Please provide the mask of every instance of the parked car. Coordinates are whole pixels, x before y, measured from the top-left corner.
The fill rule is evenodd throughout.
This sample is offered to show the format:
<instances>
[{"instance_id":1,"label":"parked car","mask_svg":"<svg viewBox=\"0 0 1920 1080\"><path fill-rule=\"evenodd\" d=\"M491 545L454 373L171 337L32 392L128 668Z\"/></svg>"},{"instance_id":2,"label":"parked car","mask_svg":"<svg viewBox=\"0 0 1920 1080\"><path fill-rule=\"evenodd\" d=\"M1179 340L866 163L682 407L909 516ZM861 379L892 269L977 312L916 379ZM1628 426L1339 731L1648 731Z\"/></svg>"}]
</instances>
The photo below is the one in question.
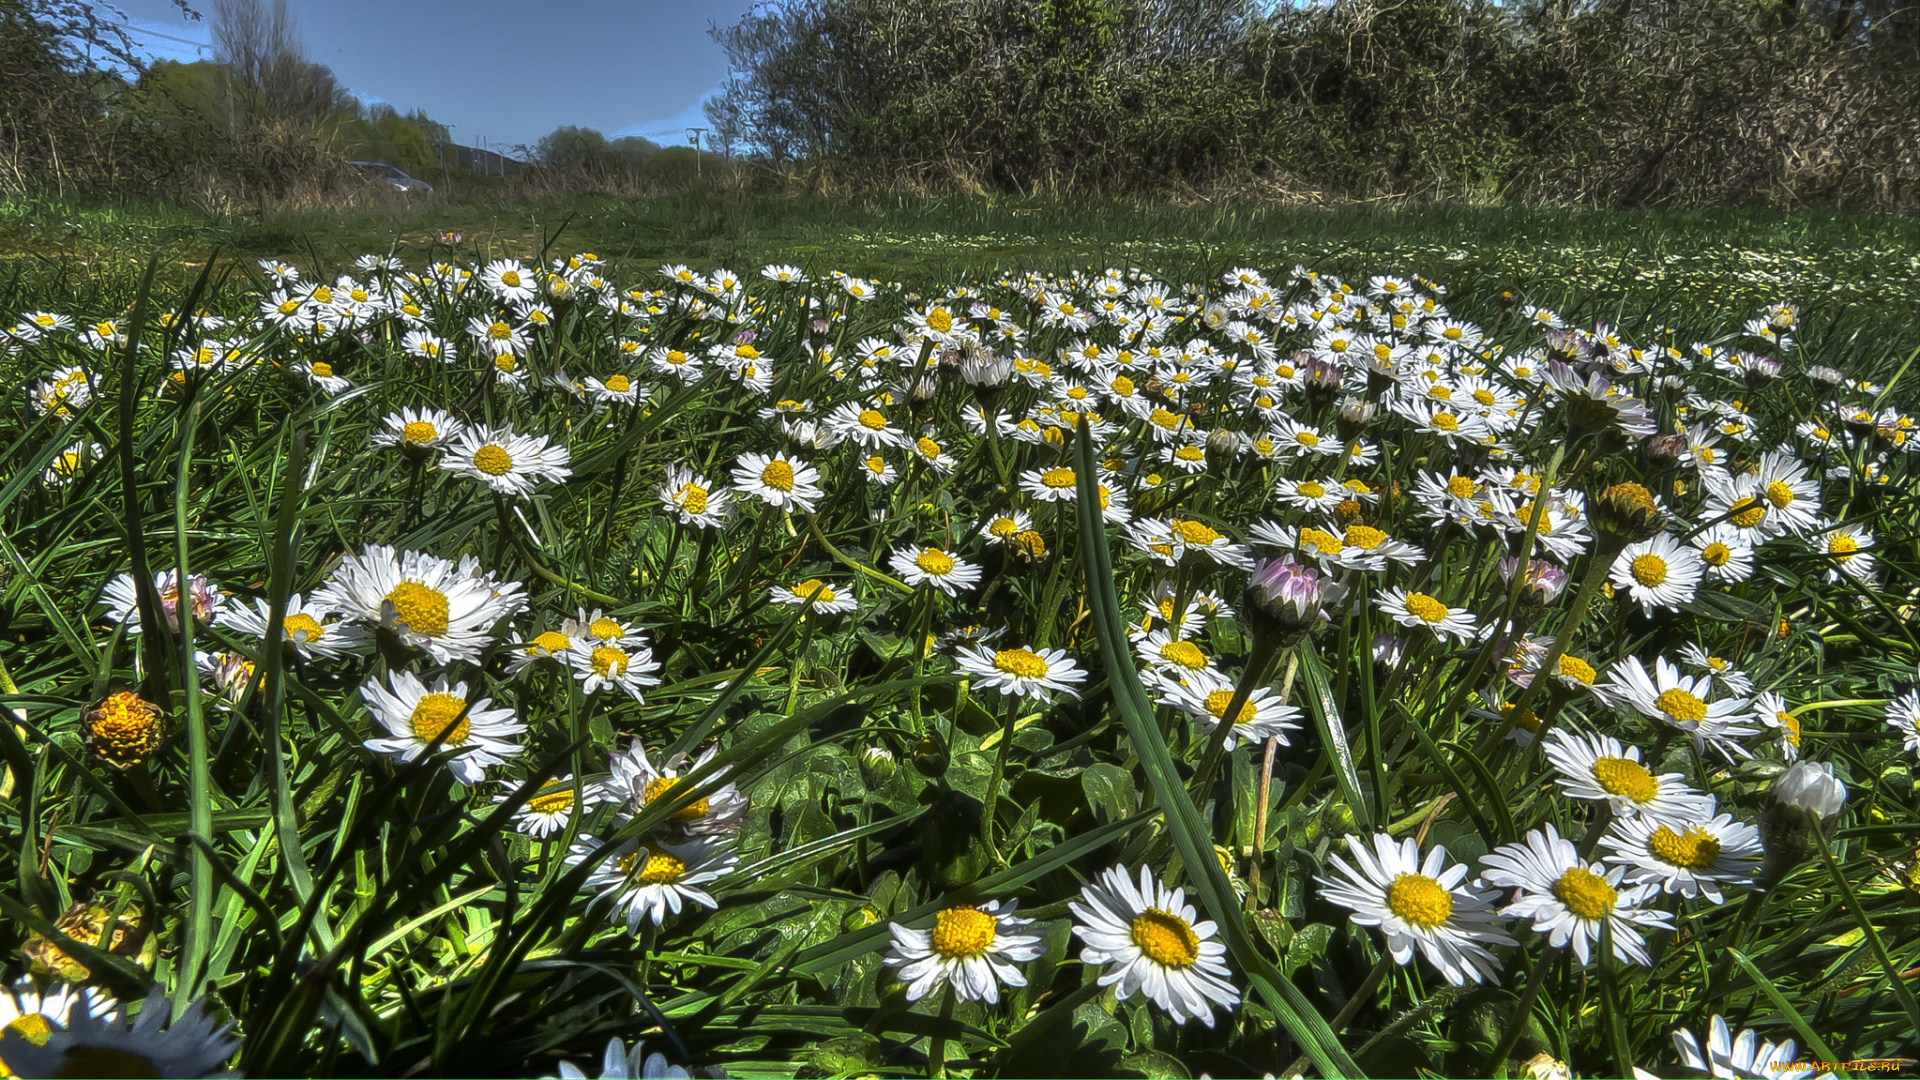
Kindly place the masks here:
<instances>
[{"instance_id":1,"label":"parked car","mask_svg":"<svg viewBox=\"0 0 1920 1080\"><path fill-rule=\"evenodd\" d=\"M354 161L349 164L373 180L387 182L395 191L407 192L433 193L434 189L431 184L413 177L391 164L374 162Z\"/></svg>"}]
</instances>

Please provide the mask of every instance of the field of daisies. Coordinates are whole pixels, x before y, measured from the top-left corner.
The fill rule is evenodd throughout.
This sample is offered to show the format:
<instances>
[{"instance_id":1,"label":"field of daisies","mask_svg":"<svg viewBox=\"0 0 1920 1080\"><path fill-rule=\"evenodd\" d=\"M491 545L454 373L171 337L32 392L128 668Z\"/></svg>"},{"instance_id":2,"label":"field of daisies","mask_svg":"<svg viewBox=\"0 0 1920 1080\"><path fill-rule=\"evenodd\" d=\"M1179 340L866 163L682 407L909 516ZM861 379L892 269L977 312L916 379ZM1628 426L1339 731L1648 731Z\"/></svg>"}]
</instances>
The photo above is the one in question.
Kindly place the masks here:
<instances>
[{"instance_id":1,"label":"field of daisies","mask_svg":"<svg viewBox=\"0 0 1920 1080\"><path fill-rule=\"evenodd\" d=\"M149 284L127 309L31 307L0 296L0 635L0 1076L1704 1076L1913 1075L1920 1018L1920 845L1914 356L1793 294L1729 323L1552 309L1546 297L1459 292L1399 265L1357 274L1252 266L1189 282L1127 268L903 286L808 266L703 271L441 248L427 264L368 255L347 266L212 261L191 289Z\"/></svg>"}]
</instances>

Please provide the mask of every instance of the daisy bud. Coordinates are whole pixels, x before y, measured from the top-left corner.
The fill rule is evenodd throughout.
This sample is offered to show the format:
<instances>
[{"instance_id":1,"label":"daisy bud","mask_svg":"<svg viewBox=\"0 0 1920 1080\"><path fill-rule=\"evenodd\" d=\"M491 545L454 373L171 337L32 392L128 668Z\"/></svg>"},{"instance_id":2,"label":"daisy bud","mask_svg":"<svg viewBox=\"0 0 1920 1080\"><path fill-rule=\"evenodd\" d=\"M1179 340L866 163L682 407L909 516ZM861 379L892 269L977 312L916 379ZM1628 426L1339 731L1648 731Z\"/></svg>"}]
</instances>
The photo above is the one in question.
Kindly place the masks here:
<instances>
[{"instance_id":1,"label":"daisy bud","mask_svg":"<svg viewBox=\"0 0 1920 1080\"><path fill-rule=\"evenodd\" d=\"M1301 386L1308 405L1311 410L1317 411L1331 404L1343 384L1344 372L1339 366L1317 359L1308 359L1300 368Z\"/></svg>"},{"instance_id":2,"label":"daisy bud","mask_svg":"<svg viewBox=\"0 0 1920 1080\"><path fill-rule=\"evenodd\" d=\"M1773 788L1772 796L1760 818L1760 834L1766 857L1759 875L1761 888L1769 888L1811 857L1816 848L1815 832L1824 833L1843 807L1848 794L1844 783L1837 778L1828 764L1797 761L1784 772Z\"/></svg>"},{"instance_id":3,"label":"daisy bud","mask_svg":"<svg viewBox=\"0 0 1920 1080\"><path fill-rule=\"evenodd\" d=\"M1590 361L1593 350L1586 340L1574 331L1549 330L1546 335L1546 349L1549 360L1572 364Z\"/></svg>"},{"instance_id":4,"label":"daisy bud","mask_svg":"<svg viewBox=\"0 0 1920 1080\"><path fill-rule=\"evenodd\" d=\"M1846 375L1839 370L1829 366L1817 365L1808 369L1807 374L1810 379L1828 389L1838 387L1847 381Z\"/></svg>"},{"instance_id":5,"label":"daisy bud","mask_svg":"<svg viewBox=\"0 0 1920 1080\"><path fill-rule=\"evenodd\" d=\"M1225 428L1216 428L1208 434L1205 446L1207 467L1214 473L1223 473L1245 451L1250 441L1246 436Z\"/></svg>"},{"instance_id":6,"label":"daisy bud","mask_svg":"<svg viewBox=\"0 0 1920 1080\"><path fill-rule=\"evenodd\" d=\"M1659 532L1662 524L1662 514L1652 494L1641 484L1628 482L1614 485L1604 490L1594 502L1592 512L1596 531L1618 542L1633 542L1647 539Z\"/></svg>"},{"instance_id":7,"label":"daisy bud","mask_svg":"<svg viewBox=\"0 0 1920 1080\"><path fill-rule=\"evenodd\" d=\"M1502 310L1510 310L1518 304L1518 298L1514 292L1510 290L1503 290L1496 299L1496 302Z\"/></svg>"},{"instance_id":8,"label":"daisy bud","mask_svg":"<svg viewBox=\"0 0 1920 1080\"><path fill-rule=\"evenodd\" d=\"M1531 608L1543 608L1556 602L1564 593L1570 580L1570 574L1564 569L1542 560L1530 559L1525 567L1520 599L1522 604ZM1500 560L1499 569L1503 580L1511 584L1515 573L1519 571L1519 560L1513 556Z\"/></svg>"},{"instance_id":9,"label":"daisy bud","mask_svg":"<svg viewBox=\"0 0 1920 1080\"><path fill-rule=\"evenodd\" d=\"M884 746L872 746L863 751L861 758L862 769L873 780L882 781L894 775L898 769L898 763L893 753Z\"/></svg>"},{"instance_id":10,"label":"daisy bud","mask_svg":"<svg viewBox=\"0 0 1920 1080\"><path fill-rule=\"evenodd\" d=\"M1378 405L1365 399L1351 396L1341 401L1336 424L1336 431L1343 442L1351 444L1369 426L1379 411Z\"/></svg>"},{"instance_id":11,"label":"daisy bud","mask_svg":"<svg viewBox=\"0 0 1920 1080\"><path fill-rule=\"evenodd\" d=\"M118 770L125 771L142 764L160 749L165 739L165 717L159 708L132 691L122 691L112 695L84 715L84 737L87 748L96 758Z\"/></svg>"},{"instance_id":12,"label":"daisy bud","mask_svg":"<svg viewBox=\"0 0 1920 1080\"><path fill-rule=\"evenodd\" d=\"M1254 619L1256 630L1291 636L1304 633L1331 619L1324 607L1338 604L1348 591L1323 572L1284 559L1256 561L1244 595L1244 605Z\"/></svg>"},{"instance_id":13,"label":"daisy bud","mask_svg":"<svg viewBox=\"0 0 1920 1080\"><path fill-rule=\"evenodd\" d=\"M946 745L937 732L930 729L916 744L912 752L911 762L916 770L929 779L938 779L944 775L950 761L950 755Z\"/></svg>"}]
</instances>

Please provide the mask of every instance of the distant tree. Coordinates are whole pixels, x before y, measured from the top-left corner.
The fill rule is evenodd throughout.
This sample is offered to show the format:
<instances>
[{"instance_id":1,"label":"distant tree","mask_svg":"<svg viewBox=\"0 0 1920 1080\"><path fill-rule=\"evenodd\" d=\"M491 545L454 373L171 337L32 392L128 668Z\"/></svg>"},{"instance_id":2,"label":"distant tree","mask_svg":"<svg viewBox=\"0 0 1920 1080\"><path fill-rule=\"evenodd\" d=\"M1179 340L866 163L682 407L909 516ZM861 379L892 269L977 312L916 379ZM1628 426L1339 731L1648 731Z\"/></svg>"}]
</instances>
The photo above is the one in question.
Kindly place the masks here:
<instances>
[{"instance_id":1,"label":"distant tree","mask_svg":"<svg viewBox=\"0 0 1920 1080\"><path fill-rule=\"evenodd\" d=\"M360 107L327 66L313 61L306 53L287 0L212 0L213 32L216 59L235 74L243 86L252 91L257 107L270 117L312 122L342 114L357 115Z\"/></svg>"}]
</instances>

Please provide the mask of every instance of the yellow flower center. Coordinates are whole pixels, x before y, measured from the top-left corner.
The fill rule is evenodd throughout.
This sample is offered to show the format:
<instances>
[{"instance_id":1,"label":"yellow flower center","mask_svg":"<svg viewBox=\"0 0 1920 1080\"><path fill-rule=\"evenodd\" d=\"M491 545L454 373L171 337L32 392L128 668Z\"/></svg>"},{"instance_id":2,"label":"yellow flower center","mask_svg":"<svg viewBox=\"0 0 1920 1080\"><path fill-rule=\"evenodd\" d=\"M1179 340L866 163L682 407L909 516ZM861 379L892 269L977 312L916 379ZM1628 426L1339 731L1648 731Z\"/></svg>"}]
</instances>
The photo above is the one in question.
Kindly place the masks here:
<instances>
[{"instance_id":1,"label":"yellow flower center","mask_svg":"<svg viewBox=\"0 0 1920 1080\"><path fill-rule=\"evenodd\" d=\"M769 487L782 492L794 491L796 478L794 470L790 464L781 460L773 460L764 467L761 476L762 483Z\"/></svg>"},{"instance_id":2,"label":"yellow flower center","mask_svg":"<svg viewBox=\"0 0 1920 1080\"><path fill-rule=\"evenodd\" d=\"M1071 468L1057 467L1043 471L1040 478L1043 485L1053 489L1064 489L1074 486L1077 481L1075 473Z\"/></svg>"},{"instance_id":3,"label":"yellow flower center","mask_svg":"<svg viewBox=\"0 0 1920 1080\"><path fill-rule=\"evenodd\" d=\"M513 460L508 451L496 444L488 444L476 450L473 456L473 465L482 472L492 476L504 475L513 469Z\"/></svg>"},{"instance_id":4,"label":"yellow flower center","mask_svg":"<svg viewBox=\"0 0 1920 1080\"><path fill-rule=\"evenodd\" d=\"M743 344L736 346L735 351L736 357L747 360L758 359L761 355L755 347L749 344Z\"/></svg>"},{"instance_id":5,"label":"yellow flower center","mask_svg":"<svg viewBox=\"0 0 1920 1080\"><path fill-rule=\"evenodd\" d=\"M1446 487L1447 492L1450 496L1461 499L1467 499L1472 497L1476 490L1476 484L1468 477L1453 476L1448 481Z\"/></svg>"},{"instance_id":6,"label":"yellow flower center","mask_svg":"<svg viewBox=\"0 0 1920 1080\"><path fill-rule=\"evenodd\" d=\"M831 604L837 599L837 595L831 587L826 586L818 579L808 579L794 587L793 592L803 600L812 595L818 589L818 595L812 600L816 604Z\"/></svg>"},{"instance_id":7,"label":"yellow flower center","mask_svg":"<svg viewBox=\"0 0 1920 1080\"><path fill-rule=\"evenodd\" d=\"M974 908L953 908L939 912L929 940L932 948L940 956L952 959L977 956L986 951L994 943L996 932L996 920L992 915Z\"/></svg>"},{"instance_id":8,"label":"yellow flower center","mask_svg":"<svg viewBox=\"0 0 1920 1080\"><path fill-rule=\"evenodd\" d=\"M504 321L497 320L488 327L488 337L494 341L511 339L512 329L510 325Z\"/></svg>"},{"instance_id":9,"label":"yellow flower center","mask_svg":"<svg viewBox=\"0 0 1920 1080\"><path fill-rule=\"evenodd\" d=\"M312 294L313 299L321 303L331 303L333 299L332 289L322 286L315 289ZM110 328L111 324L102 323L101 326Z\"/></svg>"},{"instance_id":10,"label":"yellow flower center","mask_svg":"<svg viewBox=\"0 0 1920 1080\"><path fill-rule=\"evenodd\" d=\"M1156 908L1150 908L1131 920L1130 929L1131 940L1148 958L1163 967L1181 969L1189 968L1198 961L1200 939L1188 922L1175 913Z\"/></svg>"},{"instance_id":11,"label":"yellow flower center","mask_svg":"<svg viewBox=\"0 0 1920 1080\"><path fill-rule=\"evenodd\" d=\"M705 488L690 482L683 485L676 494L676 498L682 510L691 515L703 514L708 507L709 493Z\"/></svg>"},{"instance_id":12,"label":"yellow flower center","mask_svg":"<svg viewBox=\"0 0 1920 1080\"><path fill-rule=\"evenodd\" d=\"M1223 536L1211 528L1197 521L1183 519L1174 521L1171 527L1187 544L1198 546L1209 546L1221 540Z\"/></svg>"},{"instance_id":13,"label":"yellow flower center","mask_svg":"<svg viewBox=\"0 0 1920 1080\"><path fill-rule=\"evenodd\" d=\"M994 666L997 670L1020 678L1037 679L1045 677L1050 672L1050 666L1044 658L1027 649L998 650L993 659Z\"/></svg>"},{"instance_id":14,"label":"yellow flower center","mask_svg":"<svg viewBox=\"0 0 1920 1080\"><path fill-rule=\"evenodd\" d=\"M593 648L590 658L590 663L593 671L603 678L624 676L630 663L629 654L617 647L609 645L604 645Z\"/></svg>"},{"instance_id":15,"label":"yellow flower center","mask_svg":"<svg viewBox=\"0 0 1920 1080\"><path fill-rule=\"evenodd\" d=\"M563 652L570 647L571 642L566 634L550 630L537 635L526 652L531 655L539 655Z\"/></svg>"},{"instance_id":16,"label":"yellow flower center","mask_svg":"<svg viewBox=\"0 0 1920 1080\"><path fill-rule=\"evenodd\" d=\"M1558 672L1562 677L1571 678L1591 687L1597 675L1595 669L1587 662L1577 657L1563 655L1557 663Z\"/></svg>"},{"instance_id":17,"label":"yellow flower center","mask_svg":"<svg viewBox=\"0 0 1920 1080\"><path fill-rule=\"evenodd\" d=\"M1648 843L1650 852L1660 860L1674 866L1696 870L1711 867L1721 854L1722 846L1718 839L1698 825L1688 827L1684 833L1678 833L1663 823L1650 837Z\"/></svg>"},{"instance_id":18,"label":"yellow flower center","mask_svg":"<svg viewBox=\"0 0 1920 1080\"><path fill-rule=\"evenodd\" d=\"M1702 559L1708 566L1719 567L1726 565L1732 558L1732 550L1726 545L1717 541L1708 544L1701 552Z\"/></svg>"},{"instance_id":19,"label":"yellow flower center","mask_svg":"<svg viewBox=\"0 0 1920 1080\"><path fill-rule=\"evenodd\" d=\"M1459 427L1459 420L1453 413L1441 412L1434 415L1432 422L1433 426L1444 431L1456 431Z\"/></svg>"},{"instance_id":20,"label":"yellow flower center","mask_svg":"<svg viewBox=\"0 0 1920 1080\"><path fill-rule=\"evenodd\" d=\"M1298 493L1312 499L1318 499L1326 495L1326 488L1321 484L1315 481L1306 481L1297 486Z\"/></svg>"},{"instance_id":21,"label":"yellow flower center","mask_svg":"<svg viewBox=\"0 0 1920 1080\"><path fill-rule=\"evenodd\" d=\"M1502 703L1499 707L1500 714L1515 726L1525 731L1538 733L1543 723L1540 719L1531 709L1516 709L1512 703Z\"/></svg>"},{"instance_id":22,"label":"yellow flower center","mask_svg":"<svg viewBox=\"0 0 1920 1080\"><path fill-rule=\"evenodd\" d=\"M1135 389L1135 383L1126 376L1122 375L1116 377L1110 384L1111 391L1118 396L1125 397L1131 397Z\"/></svg>"},{"instance_id":23,"label":"yellow flower center","mask_svg":"<svg viewBox=\"0 0 1920 1080\"><path fill-rule=\"evenodd\" d=\"M1014 536L1018 531L1018 522L1012 517L1000 517L993 520L988 530L991 535L1000 539L1004 539Z\"/></svg>"},{"instance_id":24,"label":"yellow flower center","mask_svg":"<svg viewBox=\"0 0 1920 1080\"><path fill-rule=\"evenodd\" d=\"M1767 509L1765 504L1755 499L1747 498L1733 504L1730 519L1734 525L1742 529L1750 529L1756 527L1764 517Z\"/></svg>"},{"instance_id":25,"label":"yellow flower center","mask_svg":"<svg viewBox=\"0 0 1920 1080\"><path fill-rule=\"evenodd\" d=\"M858 415L858 421L862 426L875 431L884 430L888 422L886 417L878 411L873 409L864 409Z\"/></svg>"},{"instance_id":26,"label":"yellow flower center","mask_svg":"<svg viewBox=\"0 0 1920 1080\"><path fill-rule=\"evenodd\" d=\"M17 1034L32 1046L44 1046L49 1040L53 1030L52 1024L47 1017L39 1013L29 1013L21 1016L1 1028L0 1032Z\"/></svg>"},{"instance_id":27,"label":"yellow flower center","mask_svg":"<svg viewBox=\"0 0 1920 1080\"><path fill-rule=\"evenodd\" d=\"M330 378L333 374L332 368L329 363L321 361L315 361L310 364L310 371L315 377L322 378Z\"/></svg>"},{"instance_id":28,"label":"yellow flower center","mask_svg":"<svg viewBox=\"0 0 1920 1080\"><path fill-rule=\"evenodd\" d=\"M1663 692L1657 697L1655 703L1660 710L1675 721L1686 723L1698 723L1708 715L1707 705L1701 699L1686 691L1676 687Z\"/></svg>"},{"instance_id":29,"label":"yellow flower center","mask_svg":"<svg viewBox=\"0 0 1920 1080\"><path fill-rule=\"evenodd\" d=\"M494 359L494 365L498 371L510 375L517 371L517 361L511 354L502 354Z\"/></svg>"},{"instance_id":30,"label":"yellow flower center","mask_svg":"<svg viewBox=\"0 0 1920 1080\"><path fill-rule=\"evenodd\" d=\"M1232 702L1233 692L1226 690L1217 690L1208 694L1204 704L1209 713L1217 719L1224 719L1226 711ZM1237 725L1249 723L1257 716L1257 707L1250 701L1243 704L1239 713L1233 722Z\"/></svg>"},{"instance_id":31,"label":"yellow flower center","mask_svg":"<svg viewBox=\"0 0 1920 1080\"><path fill-rule=\"evenodd\" d=\"M283 617L283 632L288 640L305 643L317 642L325 635L324 627L310 615L303 613L296 613Z\"/></svg>"},{"instance_id":32,"label":"yellow flower center","mask_svg":"<svg viewBox=\"0 0 1920 1080\"><path fill-rule=\"evenodd\" d=\"M1439 400L1450 400L1452 391L1449 387L1442 385L1436 384L1431 386L1428 392L1428 397Z\"/></svg>"},{"instance_id":33,"label":"yellow flower center","mask_svg":"<svg viewBox=\"0 0 1920 1080\"><path fill-rule=\"evenodd\" d=\"M1650 771L1638 762L1622 757L1603 757L1595 760L1591 768L1593 778L1603 791L1611 795L1622 796L1642 805L1650 803L1659 795L1659 783Z\"/></svg>"},{"instance_id":34,"label":"yellow flower center","mask_svg":"<svg viewBox=\"0 0 1920 1080\"><path fill-rule=\"evenodd\" d=\"M1801 725L1796 716L1786 711L1776 711L1775 717L1784 729L1789 746L1799 747L1801 743Z\"/></svg>"},{"instance_id":35,"label":"yellow flower center","mask_svg":"<svg viewBox=\"0 0 1920 1080\"><path fill-rule=\"evenodd\" d=\"M658 777L647 784L642 793L642 805L648 804L671 791L681 784L681 779L677 777ZM683 822L696 821L708 814L711 802L706 798L698 798L671 815L672 820Z\"/></svg>"},{"instance_id":36,"label":"yellow flower center","mask_svg":"<svg viewBox=\"0 0 1920 1080\"><path fill-rule=\"evenodd\" d=\"M886 471L886 461L884 457L879 455L875 455L866 459L864 463L867 468L873 473L877 475L884 475Z\"/></svg>"},{"instance_id":37,"label":"yellow flower center","mask_svg":"<svg viewBox=\"0 0 1920 1080\"><path fill-rule=\"evenodd\" d=\"M443 744L447 746L459 745L467 740L469 733L469 722L461 715L468 705L464 699L446 693L430 693L421 698L411 713L410 720L411 729L416 739L423 743L430 743L444 734Z\"/></svg>"},{"instance_id":38,"label":"yellow flower center","mask_svg":"<svg viewBox=\"0 0 1920 1080\"><path fill-rule=\"evenodd\" d=\"M937 577L943 577L951 573L956 565L954 559L938 549L925 549L915 557L915 564L924 572Z\"/></svg>"},{"instance_id":39,"label":"yellow flower center","mask_svg":"<svg viewBox=\"0 0 1920 1080\"><path fill-rule=\"evenodd\" d=\"M1567 870L1553 886L1553 894L1573 915L1586 920L1596 920L1606 917L1614 908L1618 892L1601 877L1579 866Z\"/></svg>"},{"instance_id":40,"label":"yellow flower center","mask_svg":"<svg viewBox=\"0 0 1920 1080\"><path fill-rule=\"evenodd\" d=\"M923 456L930 459L937 459L942 453L942 447L931 438L921 437L916 442L916 447Z\"/></svg>"},{"instance_id":41,"label":"yellow flower center","mask_svg":"<svg viewBox=\"0 0 1920 1080\"><path fill-rule=\"evenodd\" d=\"M1378 547L1388 539L1387 534L1381 530L1369 526L1356 524L1346 529L1344 536L1344 543L1366 550L1372 550Z\"/></svg>"},{"instance_id":42,"label":"yellow flower center","mask_svg":"<svg viewBox=\"0 0 1920 1080\"><path fill-rule=\"evenodd\" d=\"M687 870L685 862L676 856L648 845L644 845L637 850L622 857L619 863L620 869L633 882L641 884L669 884L680 881L685 875Z\"/></svg>"},{"instance_id":43,"label":"yellow flower center","mask_svg":"<svg viewBox=\"0 0 1920 1080\"><path fill-rule=\"evenodd\" d=\"M1299 542L1302 547L1313 549L1316 553L1324 555L1336 555L1344 549L1344 541L1320 529L1308 528L1300 531Z\"/></svg>"},{"instance_id":44,"label":"yellow flower center","mask_svg":"<svg viewBox=\"0 0 1920 1080\"><path fill-rule=\"evenodd\" d=\"M1495 404L1496 398L1494 394L1488 390L1480 389L1472 392L1472 396L1478 404L1486 407L1490 407Z\"/></svg>"},{"instance_id":45,"label":"yellow flower center","mask_svg":"<svg viewBox=\"0 0 1920 1080\"><path fill-rule=\"evenodd\" d=\"M403 430L403 439L410 443L426 443L438 437L439 433L436 425L428 421L418 420L405 423Z\"/></svg>"},{"instance_id":46,"label":"yellow flower center","mask_svg":"<svg viewBox=\"0 0 1920 1080\"><path fill-rule=\"evenodd\" d=\"M1775 508L1785 509L1795 501L1796 495L1792 488L1782 481L1772 481L1766 488L1766 496L1768 500Z\"/></svg>"},{"instance_id":47,"label":"yellow flower center","mask_svg":"<svg viewBox=\"0 0 1920 1080\"><path fill-rule=\"evenodd\" d=\"M1207 667L1208 659L1202 650L1190 641L1176 640L1163 645L1159 651L1161 658L1174 665L1192 670L1199 670Z\"/></svg>"},{"instance_id":48,"label":"yellow flower center","mask_svg":"<svg viewBox=\"0 0 1920 1080\"><path fill-rule=\"evenodd\" d=\"M449 624L449 600L445 594L427 585L412 581L401 581L383 600L393 608L395 621L402 623L409 629L420 634L438 634L446 631Z\"/></svg>"},{"instance_id":49,"label":"yellow flower center","mask_svg":"<svg viewBox=\"0 0 1920 1080\"><path fill-rule=\"evenodd\" d=\"M1852 559L1859 546L1857 540L1851 535L1839 535L1830 538L1828 545L1829 553L1836 555L1839 562L1846 562Z\"/></svg>"},{"instance_id":50,"label":"yellow flower center","mask_svg":"<svg viewBox=\"0 0 1920 1080\"><path fill-rule=\"evenodd\" d=\"M570 786L550 791L544 790L528 800L526 807L530 813L538 815L552 815L569 811L574 803L574 793Z\"/></svg>"},{"instance_id":51,"label":"yellow flower center","mask_svg":"<svg viewBox=\"0 0 1920 1080\"><path fill-rule=\"evenodd\" d=\"M1296 433L1295 440L1297 444L1310 447L1318 446L1321 440L1317 434L1307 431L1301 431Z\"/></svg>"},{"instance_id":52,"label":"yellow flower center","mask_svg":"<svg viewBox=\"0 0 1920 1080\"><path fill-rule=\"evenodd\" d=\"M1441 887L1435 879L1418 873L1403 873L1396 876L1388 888L1386 902L1389 909L1403 920L1421 928L1431 928L1445 923L1451 915L1454 900L1449 891Z\"/></svg>"},{"instance_id":53,"label":"yellow flower center","mask_svg":"<svg viewBox=\"0 0 1920 1080\"><path fill-rule=\"evenodd\" d=\"M616 374L607 378L603 384L608 391L619 393L626 393L630 388L631 384L629 378L623 374Z\"/></svg>"},{"instance_id":54,"label":"yellow flower center","mask_svg":"<svg viewBox=\"0 0 1920 1080\"><path fill-rule=\"evenodd\" d=\"M135 763L142 760L157 747L161 718L157 709L132 691L122 691L112 695L89 716L89 732L97 752L117 762Z\"/></svg>"},{"instance_id":55,"label":"yellow flower center","mask_svg":"<svg viewBox=\"0 0 1920 1080\"><path fill-rule=\"evenodd\" d=\"M1442 623L1449 615L1449 609L1445 604L1432 597L1425 594L1414 592L1407 595L1405 606L1410 613L1431 624Z\"/></svg>"},{"instance_id":56,"label":"yellow flower center","mask_svg":"<svg viewBox=\"0 0 1920 1080\"><path fill-rule=\"evenodd\" d=\"M515 271L511 270L506 270L500 276L500 280L503 285L513 288L518 288L521 284L521 279L519 274Z\"/></svg>"},{"instance_id":57,"label":"yellow flower center","mask_svg":"<svg viewBox=\"0 0 1920 1080\"><path fill-rule=\"evenodd\" d=\"M1636 582L1645 587L1657 587L1665 581L1668 575L1668 563L1658 555L1647 553L1633 559L1630 566L1632 576Z\"/></svg>"}]
</instances>

